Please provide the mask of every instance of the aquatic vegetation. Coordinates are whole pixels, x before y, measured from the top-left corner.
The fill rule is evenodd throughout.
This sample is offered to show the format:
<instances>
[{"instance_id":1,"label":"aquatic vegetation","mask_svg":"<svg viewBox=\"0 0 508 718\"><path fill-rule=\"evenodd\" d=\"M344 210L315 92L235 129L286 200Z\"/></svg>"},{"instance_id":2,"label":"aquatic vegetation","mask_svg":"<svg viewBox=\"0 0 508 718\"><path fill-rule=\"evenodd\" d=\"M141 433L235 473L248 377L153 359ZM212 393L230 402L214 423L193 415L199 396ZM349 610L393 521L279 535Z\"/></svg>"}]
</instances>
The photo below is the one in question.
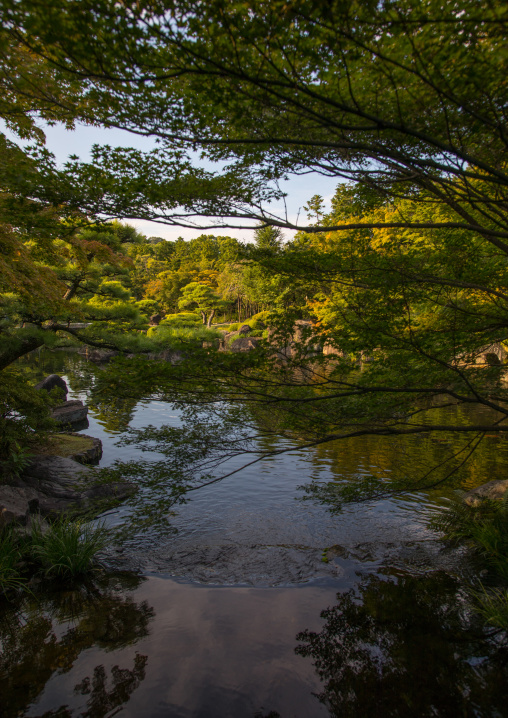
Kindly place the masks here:
<instances>
[{"instance_id":1,"label":"aquatic vegetation","mask_svg":"<svg viewBox=\"0 0 508 718\"><path fill-rule=\"evenodd\" d=\"M109 535L103 524L95 525L82 520L70 521L64 517L54 522L45 530L38 524L34 524L31 535L31 556L35 563L39 565L47 577L70 578L81 576L93 570L96 565L96 554L107 546Z\"/></svg>"}]
</instances>

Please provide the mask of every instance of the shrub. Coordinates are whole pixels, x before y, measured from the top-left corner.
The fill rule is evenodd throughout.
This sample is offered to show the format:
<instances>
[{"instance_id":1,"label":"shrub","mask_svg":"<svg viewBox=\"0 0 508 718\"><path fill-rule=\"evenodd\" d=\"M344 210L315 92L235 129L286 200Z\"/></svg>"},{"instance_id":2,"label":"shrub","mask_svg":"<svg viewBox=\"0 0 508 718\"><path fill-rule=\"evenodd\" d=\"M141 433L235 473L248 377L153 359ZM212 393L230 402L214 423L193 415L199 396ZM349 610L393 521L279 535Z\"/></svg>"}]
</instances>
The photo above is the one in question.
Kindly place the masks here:
<instances>
[{"instance_id":1,"label":"shrub","mask_svg":"<svg viewBox=\"0 0 508 718\"><path fill-rule=\"evenodd\" d=\"M268 322L268 317L269 313L268 311L264 311L256 314L251 317L247 322L252 329L265 329Z\"/></svg>"},{"instance_id":2,"label":"shrub","mask_svg":"<svg viewBox=\"0 0 508 718\"><path fill-rule=\"evenodd\" d=\"M230 325L227 327L227 331L229 332L233 332L238 330L241 325L239 324L241 323L234 323Z\"/></svg>"},{"instance_id":3,"label":"shrub","mask_svg":"<svg viewBox=\"0 0 508 718\"><path fill-rule=\"evenodd\" d=\"M31 538L32 544L31 551L33 561L41 567L47 577L71 578L82 575L94 570L96 554L109 543L109 534L103 524L95 526L83 520L71 521L64 517L59 519L44 532L39 524L33 524Z\"/></svg>"},{"instance_id":4,"label":"shrub","mask_svg":"<svg viewBox=\"0 0 508 718\"><path fill-rule=\"evenodd\" d=\"M164 326L154 327L149 330L148 335L151 339L161 347L174 348L181 347L191 344L200 345L204 340L209 342L219 337L218 332L213 329L209 329L203 325L189 327L183 326L178 327Z\"/></svg>"},{"instance_id":5,"label":"shrub","mask_svg":"<svg viewBox=\"0 0 508 718\"><path fill-rule=\"evenodd\" d=\"M201 316L191 312L183 312L181 313L169 315L162 320L159 326L176 327L180 327L201 325L203 323Z\"/></svg>"}]
</instances>

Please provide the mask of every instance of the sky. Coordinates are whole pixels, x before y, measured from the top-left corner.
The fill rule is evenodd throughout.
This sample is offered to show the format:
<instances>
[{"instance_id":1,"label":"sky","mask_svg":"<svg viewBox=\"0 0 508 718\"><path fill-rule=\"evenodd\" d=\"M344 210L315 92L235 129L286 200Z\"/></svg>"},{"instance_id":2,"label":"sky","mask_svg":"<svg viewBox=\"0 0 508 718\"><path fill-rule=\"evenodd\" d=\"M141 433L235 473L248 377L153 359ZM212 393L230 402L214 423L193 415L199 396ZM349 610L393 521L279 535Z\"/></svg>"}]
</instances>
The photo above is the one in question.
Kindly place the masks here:
<instances>
[{"instance_id":1,"label":"sky","mask_svg":"<svg viewBox=\"0 0 508 718\"><path fill-rule=\"evenodd\" d=\"M91 147L95 144L107 144L113 147L130 147L141 150L148 151L156 146L153 138L139 136L125 131L79 125L71 132L61 125L43 127L46 134L46 146L55 156L58 163L64 163L70 155L78 155L83 162L89 160ZM315 173L303 176L296 176L287 181L280 183L281 188L288 194L286 201L289 219L295 223L299 212L300 223L307 221L303 206L313 195L319 194L324 198L327 208L338 184L337 178L327 178ZM148 236L157 236L166 239L175 240L180 236L187 240L193 239L203 233L198 229L180 228L142 220L129 220L129 224L134 225L139 231ZM205 231L209 234L217 234L233 236L244 241L253 241L253 230L218 229ZM0 125L0 130L13 141L22 144L12 133ZM270 210L278 209L283 214L283 206L272 205ZM295 232L285 231L285 237L290 238ZM202 219L203 225L210 224L209 220Z\"/></svg>"}]
</instances>

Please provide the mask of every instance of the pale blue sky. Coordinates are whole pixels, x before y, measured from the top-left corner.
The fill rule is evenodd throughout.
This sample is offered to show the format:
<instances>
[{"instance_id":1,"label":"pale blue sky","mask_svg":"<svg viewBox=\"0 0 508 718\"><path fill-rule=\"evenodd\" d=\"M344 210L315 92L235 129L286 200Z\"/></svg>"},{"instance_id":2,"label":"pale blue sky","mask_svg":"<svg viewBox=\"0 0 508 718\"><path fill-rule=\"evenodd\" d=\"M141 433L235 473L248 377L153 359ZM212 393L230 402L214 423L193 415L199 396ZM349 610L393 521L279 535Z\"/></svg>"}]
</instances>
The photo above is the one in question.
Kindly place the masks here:
<instances>
[{"instance_id":1,"label":"pale blue sky","mask_svg":"<svg viewBox=\"0 0 508 718\"><path fill-rule=\"evenodd\" d=\"M91 147L95 144L107 144L111 146L131 147L146 151L152 149L155 145L153 138L142 137L125 131L84 126L79 126L73 131L68 131L62 126L45 127L47 148L54 154L59 163L65 162L69 155L77 155L84 161L88 160ZM282 189L289 194L286 201L289 218L295 222L300 209L300 222L307 222L303 206L314 194L321 194L328 205L338 183L337 178L326 178L314 173L303 176L295 177L281 184ZM158 236L173 240L180 236L189 241L203 232L198 229L177 228L141 220L129 220L129 224L135 225L140 231L149 236ZM254 234L251 230L218 230L207 230L207 233L227 234L249 242ZM15 137L0 125L0 129L16 142ZM287 238L294 233L285 231ZM203 224L210 224L209 220L203 219ZM281 213L284 211L282 206L277 208ZM274 204L272 211L276 209Z\"/></svg>"}]
</instances>

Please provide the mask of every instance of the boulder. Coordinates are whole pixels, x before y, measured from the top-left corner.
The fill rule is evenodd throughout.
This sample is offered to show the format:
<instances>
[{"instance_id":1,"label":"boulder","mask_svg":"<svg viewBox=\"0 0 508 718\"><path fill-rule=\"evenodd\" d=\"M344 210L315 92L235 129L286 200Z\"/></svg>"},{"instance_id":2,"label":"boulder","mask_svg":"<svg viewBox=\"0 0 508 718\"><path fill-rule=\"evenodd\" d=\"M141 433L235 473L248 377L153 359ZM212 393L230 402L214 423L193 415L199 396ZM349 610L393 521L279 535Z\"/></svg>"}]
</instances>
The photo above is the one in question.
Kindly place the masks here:
<instances>
[{"instance_id":1,"label":"boulder","mask_svg":"<svg viewBox=\"0 0 508 718\"><path fill-rule=\"evenodd\" d=\"M25 525L30 514L36 512L39 505L37 492L33 489L28 487L18 487L6 485L0 485L0 529L10 524L15 523Z\"/></svg>"},{"instance_id":2,"label":"boulder","mask_svg":"<svg viewBox=\"0 0 508 718\"><path fill-rule=\"evenodd\" d=\"M35 388L39 390L44 390L49 393L55 386L63 391L64 396L67 396L68 388L66 383L63 378L56 374L53 374L48 376L40 382L35 385Z\"/></svg>"},{"instance_id":3,"label":"boulder","mask_svg":"<svg viewBox=\"0 0 508 718\"><path fill-rule=\"evenodd\" d=\"M129 355L132 357L145 358L151 360L171 363L172 364L176 364L183 360L184 355L181 351L175 350L167 349L160 352L151 352L147 354L143 355Z\"/></svg>"},{"instance_id":4,"label":"boulder","mask_svg":"<svg viewBox=\"0 0 508 718\"><path fill-rule=\"evenodd\" d=\"M67 426L76 424L86 420L88 412L88 407L84 405L82 401L78 400L71 400L55 407L50 416L61 426Z\"/></svg>"},{"instance_id":5,"label":"boulder","mask_svg":"<svg viewBox=\"0 0 508 718\"><path fill-rule=\"evenodd\" d=\"M261 338L249 337L239 337L232 342L228 347L229 351L234 352L248 352L253 350L257 348L261 342Z\"/></svg>"},{"instance_id":6,"label":"boulder","mask_svg":"<svg viewBox=\"0 0 508 718\"><path fill-rule=\"evenodd\" d=\"M158 326L162 320L163 316L159 314L155 314L150 317L150 318L149 322L150 326Z\"/></svg>"},{"instance_id":7,"label":"boulder","mask_svg":"<svg viewBox=\"0 0 508 718\"><path fill-rule=\"evenodd\" d=\"M249 334L252 330L252 328L247 324L245 324L241 326L238 331L240 335L244 335Z\"/></svg>"},{"instance_id":8,"label":"boulder","mask_svg":"<svg viewBox=\"0 0 508 718\"><path fill-rule=\"evenodd\" d=\"M493 480L482 485L466 493L463 498L466 504L470 506L478 505L482 499L502 499L508 490L508 479L503 480Z\"/></svg>"},{"instance_id":9,"label":"boulder","mask_svg":"<svg viewBox=\"0 0 508 718\"><path fill-rule=\"evenodd\" d=\"M11 480L9 484L0 484L0 527L13 523L24 525L29 524L31 515L38 514L44 517L53 518L72 509L87 509L93 501L106 498L125 499L137 490L133 484L124 481L113 483L101 484L97 482L94 470L71 459L57 456L39 455L33 458L30 464L19 477Z\"/></svg>"},{"instance_id":10,"label":"boulder","mask_svg":"<svg viewBox=\"0 0 508 718\"><path fill-rule=\"evenodd\" d=\"M53 516L66 511L71 508L86 508L93 499L108 497L125 498L135 491L135 487L127 482L119 482L112 484L98 484L94 470L77 462L72 459L55 456L40 455L35 457L16 482L18 488L32 489L36 494L30 498L37 498L39 502L39 511L44 516Z\"/></svg>"},{"instance_id":11,"label":"boulder","mask_svg":"<svg viewBox=\"0 0 508 718\"><path fill-rule=\"evenodd\" d=\"M344 352L336 347L332 344L327 342L325 342L323 346L323 354L326 355L345 356Z\"/></svg>"}]
</instances>

